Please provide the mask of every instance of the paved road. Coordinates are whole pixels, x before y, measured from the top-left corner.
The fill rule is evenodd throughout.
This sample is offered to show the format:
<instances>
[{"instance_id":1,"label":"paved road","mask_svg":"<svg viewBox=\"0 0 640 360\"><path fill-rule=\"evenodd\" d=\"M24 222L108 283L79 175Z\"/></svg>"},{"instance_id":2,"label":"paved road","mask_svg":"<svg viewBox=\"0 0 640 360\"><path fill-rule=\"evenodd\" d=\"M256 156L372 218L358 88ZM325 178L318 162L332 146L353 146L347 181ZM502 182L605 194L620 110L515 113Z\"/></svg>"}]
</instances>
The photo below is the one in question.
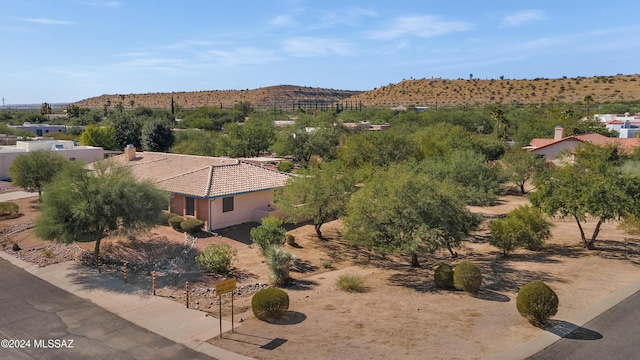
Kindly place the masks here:
<instances>
[{"instance_id":1,"label":"paved road","mask_svg":"<svg viewBox=\"0 0 640 360\"><path fill-rule=\"evenodd\" d=\"M562 339L528 359L560 360L561 359L606 359L611 360L618 359L623 360L640 358L640 291L605 312L575 331L567 335Z\"/></svg>"},{"instance_id":2,"label":"paved road","mask_svg":"<svg viewBox=\"0 0 640 360\"><path fill-rule=\"evenodd\" d=\"M0 349L0 359L6 359L211 359L211 357L178 344L123 319L97 306L91 302L66 292L15 266L4 259L0 259L0 339L9 339L29 341L30 348L8 349L4 340ZM35 348L36 342L41 348Z\"/></svg>"}]
</instances>

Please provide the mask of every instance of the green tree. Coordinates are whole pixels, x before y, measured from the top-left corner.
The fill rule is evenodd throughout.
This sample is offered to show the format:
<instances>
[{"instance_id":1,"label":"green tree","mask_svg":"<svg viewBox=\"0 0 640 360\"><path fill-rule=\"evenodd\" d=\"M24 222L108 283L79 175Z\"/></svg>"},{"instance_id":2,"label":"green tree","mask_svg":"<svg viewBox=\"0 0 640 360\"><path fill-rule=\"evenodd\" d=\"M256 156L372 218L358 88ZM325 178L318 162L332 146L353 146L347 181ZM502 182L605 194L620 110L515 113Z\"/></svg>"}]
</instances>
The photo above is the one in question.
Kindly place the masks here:
<instances>
[{"instance_id":1,"label":"green tree","mask_svg":"<svg viewBox=\"0 0 640 360\"><path fill-rule=\"evenodd\" d=\"M459 245L478 224L478 217L469 211L462 200L456 194L459 189L417 173L405 165L395 165L386 170L379 169L373 178L351 197L344 220L345 237L355 243L360 244L384 253L409 253L411 257L411 266L419 266L417 254L425 252L431 253L441 249L448 249L452 256L457 256L453 249Z\"/></svg>"},{"instance_id":2,"label":"green tree","mask_svg":"<svg viewBox=\"0 0 640 360\"><path fill-rule=\"evenodd\" d=\"M12 185L24 188L30 191L37 190L40 198L42 197L42 192L43 186L50 182L54 177L56 173L60 171L68 160L58 153L51 151L38 150L17 156L12 163L9 169L9 174L12 181Z\"/></svg>"},{"instance_id":3,"label":"green tree","mask_svg":"<svg viewBox=\"0 0 640 360\"><path fill-rule=\"evenodd\" d=\"M551 224L546 219L543 213L537 208L529 206L520 206L512 211L503 219L496 219L490 225L491 245L495 246L502 250L505 256L510 252L519 247L527 247L531 250L538 250L551 235L550 228Z\"/></svg>"},{"instance_id":4,"label":"green tree","mask_svg":"<svg viewBox=\"0 0 640 360\"><path fill-rule=\"evenodd\" d=\"M175 136L173 132L171 124L167 121L163 119L157 119L145 122L141 131L141 140L144 151L163 152L167 152L173 144L175 140Z\"/></svg>"},{"instance_id":5,"label":"green tree","mask_svg":"<svg viewBox=\"0 0 640 360\"><path fill-rule=\"evenodd\" d=\"M538 207L549 216L570 217L574 219L578 226L584 247L588 249L594 249L594 244L604 222L618 219L628 211L635 212L633 208L635 201L627 192L627 180L620 170L619 165L618 149L614 147L599 147L595 145L584 144L575 150L574 161L552 168L542 176L538 176L535 180L537 190L529 195L532 204ZM587 239L582 224L590 216L598 220L591 237Z\"/></svg>"},{"instance_id":6,"label":"green tree","mask_svg":"<svg viewBox=\"0 0 640 360\"><path fill-rule=\"evenodd\" d=\"M344 168L358 171L358 177L367 178L369 175L369 169L379 167L386 168L394 164L415 158L419 155L417 147L413 140L403 135L395 133L391 130L387 131L373 131L363 132L349 137L336 149L337 155L337 159Z\"/></svg>"},{"instance_id":7,"label":"green tree","mask_svg":"<svg viewBox=\"0 0 640 360\"><path fill-rule=\"evenodd\" d=\"M445 182L449 182L457 185L464 189L461 196L468 204L475 205L488 205L494 203L497 199L500 188L499 181L499 171L495 166L487 163L483 155L471 150L455 150L447 155L439 157L431 157L422 161L418 166L419 170L433 178Z\"/></svg>"},{"instance_id":8,"label":"green tree","mask_svg":"<svg viewBox=\"0 0 640 360\"><path fill-rule=\"evenodd\" d=\"M252 107L250 102L246 101L241 101L234 104L233 109L241 113L243 117L248 117L251 113L255 111L256 110Z\"/></svg>"},{"instance_id":9,"label":"green tree","mask_svg":"<svg viewBox=\"0 0 640 360\"><path fill-rule=\"evenodd\" d=\"M266 151L275 140L275 127L271 121L264 121L252 120L243 124L233 123L227 124L224 128L225 136L223 140L226 155L234 157L245 157L258 156L262 151Z\"/></svg>"},{"instance_id":10,"label":"green tree","mask_svg":"<svg viewBox=\"0 0 640 360\"><path fill-rule=\"evenodd\" d=\"M300 161L304 165L308 164L313 156L317 156L326 161L335 159L336 147L338 146L342 130L332 127L330 128L320 128L312 132L308 132L303 129L300 129L294 132L280 132L278 141L270 148L275 152L282 155L291 155Z\"/></svg>"},{"instance_id":11,"label":"green tree","mask_svg":"<svg viewBox=\"0 0 640 360\"><path fill-rule=\"evenodd\" d=\"M150 182L138 182L128 167L121 166L109 161L94 162L93 171L89 172L78 162L69 162L47 187L43 193L40 217L36 221L35 234L43 239L66 243L95 241L94 258L97 262L102 239L113 234L134 234L146 230L159 222L161 211L167 204L168 194L158 189Z\"/></svg>"},{"instance_id":12,"label":"green tree","mask_svg":"<svg viewBox=\"0 0 640 360\"><path fill-rule=\"evenodd\" d=\"M244 121L244 115L221 109L217 107L205 106L206 107L201 107L196 110L185 115L181 122L178 125L182 128L195 128L213 131L221 131L224 125L236 121Z\"/></svg>"},{"instance_id":13,"label":"green tree","mask_svg":"<svg viewBox=\"0 0 640 360\"><path fill-rule=\"evenodd\" d=\"M115 133L114 129L110 127L103 127L96 125L88 125L85 129L81 134L79 139L81 144L88 146L92 146L101 147L106 150L116 150L117 148Z\"/></svg>"},{"instance_id":14,"label":"green tree","mask_svg":"<svg viewBox=\"0 0 640 360\"><path fill-rule=\"evenodd\" d=\"M301 171L298 176L291 177L283 189L277 190L275 202L278 209L284 213L286 221L293 222L312 217L318 239L324 239L321 230L322 225L343 215L348 201L355 188L353 177L347 174L341 173L336 162L322 163L320 167L311 167L306 171Z\"/></svg>"},{"instance_id":15,"label":"green tree","mask_svg":"<svg viewBox=\"0 0 640 360\"><path fill-rule=\"evenodd\" d=\"M193 129L186 129L177 132L174 145L171 149L172 154L173 153L206 156L214 156L217 154L216 147L217 149L216 143L211 135L205 131Z\"/></svg>"},{"instance_id":16,"label":"green tree","mask_svg":"<svg viewBox=\"0 0 640 360\"><path fill-rule=\"evenodd\" d=\"M137 149L142 149L141 138L141 134L142 124L136 119L130 117L126 114L119 114L115 118L111 119L111 126L114 130L115 138L118 149L124 149L128 145L132 145Z\"/></svg>"},{"instance_id":17,"label":"green tree","mask_svg":"<svg viewBox=\"0 0 640 360\"><path fill-rule=\"evenodd\" d=\"M516 149L506 153L502 161L505 177L506 175L507 180L513 182L520 190L522 194L526 194L528 191L525 187L527 183L531 181L536 175L545 169L546 165L545 159L540 157L533 153L524 151L520 149Z\"/></svg>"}]
</instances>

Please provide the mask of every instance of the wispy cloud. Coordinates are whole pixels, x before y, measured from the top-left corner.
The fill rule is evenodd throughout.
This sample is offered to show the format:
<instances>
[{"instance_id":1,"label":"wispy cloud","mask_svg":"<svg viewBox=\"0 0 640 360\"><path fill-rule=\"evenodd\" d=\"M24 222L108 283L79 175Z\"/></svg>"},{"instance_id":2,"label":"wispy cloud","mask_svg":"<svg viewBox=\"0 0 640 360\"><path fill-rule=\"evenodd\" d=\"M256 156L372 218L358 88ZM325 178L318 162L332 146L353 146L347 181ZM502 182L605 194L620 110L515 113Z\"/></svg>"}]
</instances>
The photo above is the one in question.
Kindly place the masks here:
<instances>
[{"instance_id":1,"label":"wispy cloud","mask_svg":"<svg viewBox=\"0 0 640 360\"><path fill-rule=\"evenodd\" d=\"M283 27L293 25L295 22L293 16L289 14L282 14L284 15L279 15L271 19L270 23L272 26L279 27Z\"/></svg>"},{"instance_id":2,"label":"wispy cloud","mask_svg":"<svg viewBox=\"0 0 640 360\"><path fill-rule=\"evenodd\" d=\"M472 28L472 24L462 21L450 21L444 20L437 16L429 15L418 15L416 16L404 16L396 18L390 22L392 23L384 29L370 32L368 36L372 39L383 40L390 40L410 35L419 37L428 38L455 33L467 31Z\"/></svg>"},{"instance_id":3,"label":"wispy cloud","mask_svg":"<svg viewBox=\"0 0 640 360\"><path fill-rule=\"evenodd\" d=\"M332 54L343 56L353 55L352 46L347 41L339 39L323 38L300 37L298 38L292 38L284 41L284 50L291 55L299 57L303 57L326 56Z\"/></svg>"},{"instance_id":4,"label":"wispy cloud","mask_svg":"<svg viewBox=\"0 0 640 360\"><path fill-rule=\"evenodd\" d=\"M74 23L75 22L69 21L52 19L48 18L20 18L20 20L27 22L40 24L49 25L73 25Z\"/></svg>"},{"instance_id":5,"label":"wispy cloud","mask_svg":"<svg viewBox=\"0 0 640 360\"><path fill-rule=\"evenodd\" d=\"M201 65L209 65L213 64L230 65L234 66L239 65L259 65L269 63L277 60L278 56L271 50L252 47L236 47L238 48L226 49L213 49L202 52L199 61Z\"/></svg>"},{"instance_id":6,"label":"wispy cloud","mask_svg":"<svg viewBox=\"0 0 640 360\"><path fill-rule=\"evenodd\" d=\"M546 15L543 11L539 10L526 10L511 14L505 15L503 19L502 26L507 27L517 26L522 24L546 19Z\"/></svg>"},{"instance_id":7,"label":"wispy cloud","mask_svg":"<svg viewBox=\"0 0 640 360\"><path fill-rule=\"evenodd\" d=\"M376 17L377 13L374 11L358 7L351 7L343 9L339 12L326 12L321 15L319 27L321 28L325 28L337 25L355 26L359 23L362 18Z\"/></svg>"},{"instance_id":8,"label":"wispy cloud","mask_svg":"<svg viewBox=\"0 0 640 360\"><path fill-rule=\"evenodd\" d=\"M121 2L117 1L82 1L81 4L89 6L101 7L105 7L118 8L122 6Z\"/></svg>"}]
</instances>

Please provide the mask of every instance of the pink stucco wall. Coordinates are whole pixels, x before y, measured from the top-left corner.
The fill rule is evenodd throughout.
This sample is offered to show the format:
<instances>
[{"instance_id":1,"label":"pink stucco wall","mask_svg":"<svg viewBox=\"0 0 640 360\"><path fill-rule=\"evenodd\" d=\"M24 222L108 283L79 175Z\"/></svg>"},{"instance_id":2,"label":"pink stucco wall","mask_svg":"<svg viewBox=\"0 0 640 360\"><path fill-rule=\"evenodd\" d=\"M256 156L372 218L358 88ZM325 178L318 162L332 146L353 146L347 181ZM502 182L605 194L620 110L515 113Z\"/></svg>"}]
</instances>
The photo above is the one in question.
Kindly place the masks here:
<instances>
[{"instance_id":1,"label":"pink stucco wall","mask_svg":"<svg viewBox=\"0 0 640 360\"><path fill-rule=\"evenodd\" d=\"M566 149L575 149L579 145L584 143L574 139L570 139L560 142L544 147L539 149L533 150L536 154L543 155L546 157L547 161L553 161L559 153Z\"/></svg>"},{"instance_id":2,"label":"pink stucco wall","mask_svg":"<svg viewBox=\"0 0 640 360\"><path fill-rule=\"evenodd\" d=\"M261 214L273 207L273 190L263 191L243 194L234 196L234 210L229 212L222 212L223 208L223 201L221 197L210 201L211 215L211 230L214 230L247 222L260 221Z\"/></svg>"},{"instance_id":3,"label":"pink stucco wall","mask_svg":"<svg viewBox=\"0 0 640 360\"><path fill-rule=\"evenodd\" d=\"M186 214L186 197L179 195L173 195L171 197L169 206L169 212L177 214L185 218L195 218L204 221L204 230L208 229L209 219L209 209L208 205L209 201L205 199L194 198L194 214L190 216Z\"/></svg>"},{"instance_id":4,"label":"pink stucco wall","mask_svg":"<svg viewBox=\"0 0 640 360\"><path fill-rule=\"evenodd\" d=\"M259 222L262 217L275 214L275 209L273 205L273 190L263 191L243 194L234 196L234 211L222 212L223 202L222 198L217 198L212 200L200 199L195 198L195 212L194 216L188 216L185 214L186 210L186 197L179 195L171 195L169 211L184 217L193 217L201 220L205 222L205 229L210 230L214 230L223 228L248 222ZM209 213L209 208L211 211L211 217Z\"/></svg>"}]
</instances>

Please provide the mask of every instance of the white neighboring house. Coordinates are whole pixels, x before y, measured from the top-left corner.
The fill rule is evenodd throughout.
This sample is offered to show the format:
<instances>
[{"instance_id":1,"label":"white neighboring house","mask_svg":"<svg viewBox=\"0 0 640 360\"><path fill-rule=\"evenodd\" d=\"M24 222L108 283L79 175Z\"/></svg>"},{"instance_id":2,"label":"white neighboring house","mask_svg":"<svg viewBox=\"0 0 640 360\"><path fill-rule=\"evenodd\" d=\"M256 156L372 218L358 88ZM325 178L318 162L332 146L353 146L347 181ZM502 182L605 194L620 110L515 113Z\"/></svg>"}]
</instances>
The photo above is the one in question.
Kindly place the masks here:
<instances>
[{"instance_id":1,"label":"white neighboring house","mask_svg":"<svg viewBox=\"0 0 640 360\"><path fill-rule=\"evenodd\" d=\"M68 126L62 125L38 124L32 124L29 122L24 122L23 125L8 125L8 127L17 130L23 130L32 132L35 136L40 137L50 133L56 133L54 132L62 133L66 132Z\"/></svg>"},{"instance_id":2,"label":"white neighboring house","mask_svg":"<svg viewBox=\"0 0 640 360\"><path fill-rule=\"evenodd\" d=\"M615 131L619 133L619 138L634 138L636 133L640 132L640 114L635 114L631 115L628 113L623 114L594 114L594 119L605 124L605 127L609 130Z\"/></svg>"},{"instance_id":3,"label":"white neighboring house","mask_svg":"<svg viewBox=\"0 0 640 360\"><path fill-rule=\"evenodd\" d=\"M81 161L88 163L103 159L105 157L103 148L99 147L85 146L77 146L74 141L64 140L45 140L41 141L17 141L15 145L0 146L0 180L9 180L8 172L11 165L15 158L21 155L31 152L40 150L51 151L55 151L69 160L74 160Z\"/></svg>"}]
</instances>

